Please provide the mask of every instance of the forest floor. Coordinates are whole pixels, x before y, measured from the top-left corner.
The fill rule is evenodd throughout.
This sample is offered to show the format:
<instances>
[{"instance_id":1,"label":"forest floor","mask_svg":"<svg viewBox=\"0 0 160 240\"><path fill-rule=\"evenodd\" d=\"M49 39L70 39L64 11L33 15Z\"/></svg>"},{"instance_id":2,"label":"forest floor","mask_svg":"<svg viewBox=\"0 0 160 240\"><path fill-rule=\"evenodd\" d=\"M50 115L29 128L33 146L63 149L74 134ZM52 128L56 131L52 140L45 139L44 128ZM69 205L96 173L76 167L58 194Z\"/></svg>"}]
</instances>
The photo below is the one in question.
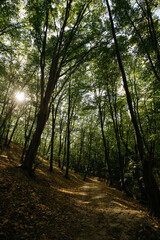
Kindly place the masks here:
<instances>
[{"instance_id":1,"label":"forest floor","mask_svg":"<svg viewBox=\"0 0 160 240\"><path fill-rule=\"evenodd\" d=\"M105 183L99 181L95 178L91 178L84 182L80 176L70 172L70 180L64 179L64 172L54 166L54 170L52 173L48 171L49 165L45 159L36 171L36 177L31 179L19 168L15 168L18 166L21 152L19 146L13 145L10 149L7 149L0 152L0 239L3 240L48 240L52 239L63 240L147 240L156 240L160 239L160 226L156 218L150 217L147 212L146 207L141 205L135 200L126 196L125 194L113 188L108 187Z\"/></svg>"}]
</instances>

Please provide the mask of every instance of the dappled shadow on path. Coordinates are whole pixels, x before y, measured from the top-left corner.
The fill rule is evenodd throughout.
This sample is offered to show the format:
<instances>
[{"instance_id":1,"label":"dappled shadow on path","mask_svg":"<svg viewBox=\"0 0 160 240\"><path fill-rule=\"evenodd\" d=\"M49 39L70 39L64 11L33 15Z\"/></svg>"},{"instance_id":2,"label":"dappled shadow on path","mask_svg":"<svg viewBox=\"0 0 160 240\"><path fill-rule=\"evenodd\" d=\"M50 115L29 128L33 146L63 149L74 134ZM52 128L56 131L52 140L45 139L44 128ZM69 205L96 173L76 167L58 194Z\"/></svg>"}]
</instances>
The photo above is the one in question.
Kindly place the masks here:
<instances>
[{"instance_id":1,"label":"dappled shadow on path","mask_svg":"<svg viewBox=\"0 0 160 240\"><path fill-rule=\"evenodd\" d=\"M69 222L72 218L72 223L68 230L70 233L70 239L83 240L110 240L114 239L121 240L135 240L139 239L144 240L149 239L156 240L160 239L160 235L158 231L158 227L153 221L147 214L144 208L135 201L131 199L126 196L121 192L115 189L107 187L106 184L96 181L85 183L83 187L80 188L80 190L75 192L73 191L66 193L67 194L72 195L72 205L66 212L66 216L70 215Z\"/></svg>"},{"instance_id":2,"label":"dappled shadow on path","mask_svg":"<svg viewBox=\"0 0 160 240\"><path fill-rule=\"evenodd\" d=\"M116 189L110 188L104 183L97 181L97 179L91 179L85 183L81 180L80 176L70 173L70 180L66 180L63 176L64 172L54 166L54 169L52 173L48 171L49 166L45 160L37 170L35 179L28 178L20 168L15 168L19 162L15 159L16 155L11 147L7 155L5 151L0 154L0 202L1 208L0 213L0 239L9 240L16 240L18 239L31 240L110 240L114 239L121 240L156 240L160 239L157 220L153 218L150 218L147 214L146 210L135 201Z\"/></svg>"}]
</instances>

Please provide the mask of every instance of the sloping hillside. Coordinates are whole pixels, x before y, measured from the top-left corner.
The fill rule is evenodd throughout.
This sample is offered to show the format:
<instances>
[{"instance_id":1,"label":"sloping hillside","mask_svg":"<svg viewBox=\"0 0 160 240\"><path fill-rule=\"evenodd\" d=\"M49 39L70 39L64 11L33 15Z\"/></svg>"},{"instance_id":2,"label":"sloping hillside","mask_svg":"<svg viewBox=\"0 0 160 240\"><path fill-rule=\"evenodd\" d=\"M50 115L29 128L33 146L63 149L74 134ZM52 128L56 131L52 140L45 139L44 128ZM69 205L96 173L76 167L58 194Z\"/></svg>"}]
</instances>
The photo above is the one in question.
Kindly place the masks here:
<instances>
[{"instance_id":1,"label":"sloping hillside","mask_svg":"<svg viewBox=\"0 0 160 240\"><path fill-rule=\"evenodd\" d=\"M0 154L0 203L1 207L0 218L0 239L9 239L13 240L22 239L35 239L39 240L55 239L59 240L63 239L96 240L126 239L133 240L139 239L144 240L149 239L156 240L160 238L159 226L157 220L148 216L146 209L133 200L124 195L123 193L115 189L107 187L105 183L101 183L95 179L90 179L85 182L77 175L70 173L70 180L64 179L64 172L60 170L55 166L53 173L48 172L49 167L48 162L44 159L36 171L36 177L33 179L29 178L18 166L21 153L21 149L17 145L12 145L10 149L3 150Z\"/></svg>"}]
</instances>

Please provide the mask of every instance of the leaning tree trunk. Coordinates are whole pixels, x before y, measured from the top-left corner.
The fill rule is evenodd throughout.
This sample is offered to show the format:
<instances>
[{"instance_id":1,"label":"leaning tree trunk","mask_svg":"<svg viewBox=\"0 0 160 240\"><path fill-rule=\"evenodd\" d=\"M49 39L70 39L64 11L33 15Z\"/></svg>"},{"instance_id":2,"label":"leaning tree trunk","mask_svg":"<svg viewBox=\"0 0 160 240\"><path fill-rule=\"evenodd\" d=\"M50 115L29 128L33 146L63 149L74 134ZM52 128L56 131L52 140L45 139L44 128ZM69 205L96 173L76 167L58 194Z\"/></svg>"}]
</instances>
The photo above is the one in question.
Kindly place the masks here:
<instances>
[{"instance_id":1,"label":"leaning tree trunk","mask_svg":"<svg viewBox=\"0 0 160 240\"><path fill-rule=\"evenodd\" d=\"M116 35L115 32L114 23L113 21L111 12L109 2L110 1L106 0L112 31L113 37L114 39L117 57L122 77L128 105L135 133L136 142L142 164L143 170L143 177L145 188L146 193L148 198L150 212L155 216L160 217L160 192L157 183L153 174L153 170L152 159L145 155L143 143L141 135L135 115L133 110L132 101L128 87L128 85L127 80L120 53Z\"/></svg>"},{"instance_id":2,"label":"leaning tree trunk","mask_svg":"<svg viewBox=\"0 0 160 240\"><path fill-rule=\"evenodd\" d=\"M147 15L148 15L147 17L149 30L151 39L152 39L152 43L155 53L157 57L158 65L156 66L159 66L159 71L160 69L160 58L159 43L158 43L156 31L154 25L152 14L151 9L149 3L149 2L150 1L146 0L145 1L147 8Z\"/></svg>"},{"instance_id":3,"label":"leaning tree trunk","mask_svg":"<svg viewBox=\"0 0 160 240\"><path fill-rule=\"evenodd\" d=\"M28 121L27 128L25 130L25 141L22 154L21 159L22 164L23 162L25 153L26 153L27 146L31 137L32 131L33 128L36 120L36 110L35 113L33 121L29 130L28 136L27 134L27 130L29 126L29 122Z\"/></svg>"},{"instance_id":4,"label":"leaning tree trunk","mask_svg":"<svg viewBox=\"0 0 160 240\"><path fill-rule=\"evenodd\" d=\"M19 116L16 122L12 132L9 140L8 143L6 141L6 145L9 147L11 143L13 136L18 125L18 124L20 117L21 116Z\"/></svg>"},{"instance_id":5,"label":"leaning tree trunk","mask_svg":"<svg viewBox=\"0 0 160 240\"><path fill-rule=\"evenodd\" d=\"M40 142L41 136L47 120L48 118L48 105L49 103L56 84L60 76L61 71L64 66L66 67L66 62L68 55L68 51L71 44L82 20L86 11L87 7L88 7L90 2L83 4L79 11L77 13L77 17L69 34L67 38L65 38L65 32L71 12L72 0L68 0L70 1L66 1L66 6L64 19L63 23L59 32L59 36L57 37L57 41L53 49L52 55L52 59L49 76L48 82L45 83L44 78L44 74L46 46L47 37L48 15L49 11L51 8L51 2L48 6L46 10L46 18L43 35L44 35L41 56L41 60L40 64L41 70L41 97L40 108L39 113L37 119L37 126L32 138L29 148L27 151L26 156L22 165L22 167L26 169L30 175L32 172L32 166L35 159ZM68 69L61 76L67 74L71 69L71 73L78 64L78 60L74 65L68 66ZM72 57L70 61L68 62L72 61Z\"/></svg>"},{"instance_id":6,"label":"leaning tree trunk","mask_svg":"<svg viewBox=\"0 0 160 240\"><path fill-rule=\"evenodd\" d=\"M15 107L15 103L12 103L7 113L6 114L6 115L0 127L0 145L1 147L3 137L5 130L7 121L11 118L12 114L13 111Z\"/></svg>"},{"instance_id":7,"label":"leaning tree trunk","mask_svg":"<svg viewBox=\"0 0 160 240\"><path fill-rule=\"evenodd\" d=\"M47 104L42 108L41 108L38 114L37 120L37 124L36 129L34 133L29 147L26 153L26 156L23 162L22 167L22 168L26 169L30 176L31 175L32 177L33 171L32 173L32 168L37 152L38 148L40 144L41 135L43 131L47 120L49 115L48 110L48 104Z\"/></svg>"}]
</instances>

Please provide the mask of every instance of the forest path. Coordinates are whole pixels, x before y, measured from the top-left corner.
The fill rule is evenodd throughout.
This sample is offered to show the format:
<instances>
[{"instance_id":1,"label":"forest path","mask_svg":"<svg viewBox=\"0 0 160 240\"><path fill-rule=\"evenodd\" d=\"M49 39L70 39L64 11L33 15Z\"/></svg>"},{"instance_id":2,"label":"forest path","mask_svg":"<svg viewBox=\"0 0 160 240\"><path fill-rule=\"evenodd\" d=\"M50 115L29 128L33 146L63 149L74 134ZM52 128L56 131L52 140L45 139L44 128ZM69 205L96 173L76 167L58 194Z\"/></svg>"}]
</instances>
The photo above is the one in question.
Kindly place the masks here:
<instances>
[{"instance_id":1,"label":"forest path","mask_svg":"<svg viewBox=\"0 0 160 240\"><path fill-rule=\"evenodd\" d=\"M71 215L72 223L73 223L70 230L72 237L70 236L72 239L81 240L110 240L114 239L121 240L134 240L151 239L156 240L160 239L160 236L157 231L156 226L151 219L140 205L134 200L129 198L124 194L116 189L107 187L105 183L100 182L95 179L90 182L86 182L80 189L73 198L74 202L72 205L72 209L69 210Z\"/></svg>"},{"instance_id":2,"label":"forest path","mask_svg":"<svg viewBox=\"0 0 160 240\"><path fill-rule=\"evenodd\" d=\"M160 240L160 225L156 219L149 217L145 207L143 207L136 201L128 197L123 193L114 188L110 188L103 182L98 181L96 178L89 179L85 182L81 180L81 177L70 172L70 180L64 179L64 172L55 166L52 173L48 171L48 161L44 162L36 172L36 177L31 179L19 168L14 168L20 164L16 154L21 152L15 146L1 153L0 158L0 239L5 240L96 240Z\"/></svg>"}]
</instances>

